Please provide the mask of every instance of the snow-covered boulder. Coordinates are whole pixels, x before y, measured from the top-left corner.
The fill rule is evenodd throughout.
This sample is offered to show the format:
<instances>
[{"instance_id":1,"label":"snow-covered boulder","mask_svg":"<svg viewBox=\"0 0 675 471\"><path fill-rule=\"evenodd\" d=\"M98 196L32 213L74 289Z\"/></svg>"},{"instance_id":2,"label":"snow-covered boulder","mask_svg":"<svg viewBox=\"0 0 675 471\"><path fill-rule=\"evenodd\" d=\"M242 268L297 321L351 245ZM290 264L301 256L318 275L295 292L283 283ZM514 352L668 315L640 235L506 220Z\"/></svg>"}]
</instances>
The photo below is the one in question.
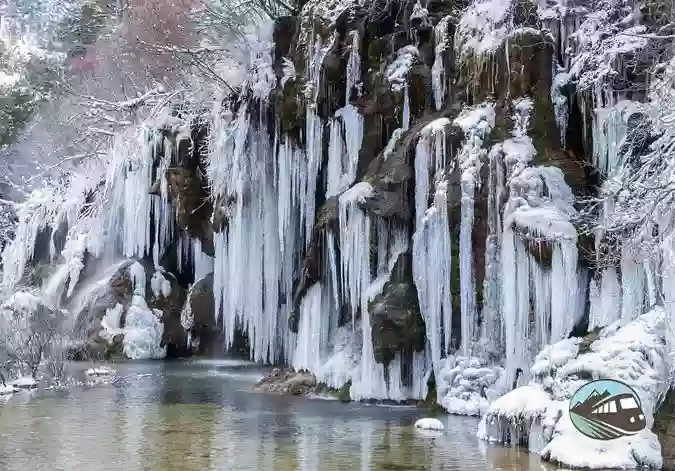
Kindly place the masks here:
<instances>
[{"instance_id":1,"label":"snow-covered boulder","mask_svg":"<svg viewBox=\"0 0 675 471\"><path fill-rule=\"evenodd\" d=\"M98 366L89 369L85 371L85 375L89 377L103 377L112 376L116 374L116 370L105 366Z\"/></svg>"},{"instance_id":2,"label":"snow-covered boulder","mask_svg":"<svg viewBox=\"0 0 675 471\"><path fill-rule=\"evenodd\" d=\"M668 383L667 351L665 344L665 311L657 306L651 311L626 324L615 323L604 329L596 340L584 347L580 339L567 339L545 348L537 357L532 368L533 379L530 384L516 389L496 400L488 409L479 426L478 436L483 439L527 446L531 452L540 454L543 459L568 467L598 469L634 469L640 467L660 468L662 464L661 449L657 436L651 431L655 409L666 391ZM647 423L646 428L637 434L608 441L593 440L581 434L572 424L569 413L569 400L576 390L589 381L599 379L612 379L624 382L638 393Z\"/></svg>"},{"instance_id":3,"label":"snow-covered boulder","mask_svg":"<svg viewBox=\"0 0 675 471\"><path fill-rule=\"evenodd\" d=\"M434 418L423 418L415 421L414 427L418 429L442 431L445 428L443 423L439 420Z\"/></svg>"},{"instance_id":4,"label":"snow-covered boulder","mask_svg":"<svg viewBox=\"0 0 675 471\"><path fill-rule=\"evenodd\" d=\"M459 415L478 416L484 414L492 401L505 392L503 368L496 366L489 366L477 358L457 357L451 356L442 360L442 366L436 380L438 403L449 413Z\"/></svg>"}]
</instances>

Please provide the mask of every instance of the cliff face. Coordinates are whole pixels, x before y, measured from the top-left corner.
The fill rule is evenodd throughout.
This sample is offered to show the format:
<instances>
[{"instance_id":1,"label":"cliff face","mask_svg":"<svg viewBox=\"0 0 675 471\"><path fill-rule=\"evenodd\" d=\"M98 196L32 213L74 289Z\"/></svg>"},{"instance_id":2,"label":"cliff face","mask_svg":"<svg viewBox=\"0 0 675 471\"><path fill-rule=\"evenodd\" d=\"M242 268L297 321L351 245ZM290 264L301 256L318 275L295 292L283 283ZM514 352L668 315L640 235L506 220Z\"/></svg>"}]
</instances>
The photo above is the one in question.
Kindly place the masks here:
<instances>
[{"instance_id":1,"label":"cliff face","mask_svg":"<svg viewBox=\"0 0 675 471\"><path fill-rule=\"evenodd\" d=\"M438 145L444 161L432 165L444 172L449 240L449 271L439 281L448 285L451 302L448 331L453 332L443 351L460 348L463 334L472 336L468 343L478 338L483 315L477 316L473 327L462 329L461 310L483 313L486 284L486 253L490 235L490 219L500 218L508 199L508 192L491 196L496 170L485 150L478 158L472 183L474 195L463 194L462 183L467 164L461 161L472 129L463 129L456 119L465 107L488 102L492 110L491 132L486 133L481 148L487 149L510 138L514 105L518 99L530 99L526 131L536 152L528 165L561 168L565 181L577 194L593 194L597 181L590 171L592 157L584 150L587 143L573 134L580 128L579 117L570 113L557 120L552 93L560 46L550 32L545 32L535 5L525 1L491 5L503 10L497 24L462 23L463 5L442 2L391 4L375 9L347 3L307 2L300 16L277 21L275 59L281 85L276 88L272 106L282 132L287 132L301 145L306 145L308 110L329 123L322 133L322 170L317 181L317 216L295 291L292 329L296 331L298 312L308 288L314 283L326 282L325 233L332 233L338 258L343 250L340 244L339 205L334 195L318 206L330 190L331 147L336 144L329 128L334 120L344 120L345 138L350 140L347 110L355 110L362 128L357 161L352 163L351 184L366 183L371 188L358 202L358 208L373 220L402 226L410 238L419 227L417 223L434 199L435 171L427 171L426 194L420 194L416 165L425 165L417 149L432 125L441 130L430 147ZM379 299L377 312L371 312L373 342L392 353L420 351L422 344L413 336L410 340L392 333L400 324L423 324L415 289L404 289L396 283L385 284ZM552 247L540 234L530 234L525 230L520 233L537 262L550 267ZM462 218L473 212L467 241L471 251L469 265L460 266L460 237ZM391 297L400 298L406 292L408 309L403 314L397 304L381 307ZM308 91L308 64L315 69L316 99ZM377 254L377 231L370 239L370 255ZM478 20L490 21L480 17L481 9L491 6L478 1ZM490 27L498 31L502 38L480 38L481 34L495 36ZM573 92L565 90L564 100L574 100ZM282 75L291 65L295 73L292 77ZM464 294L472 299L462 299L463 287L476 294ZM407 256L408 270L412 275L412 256ZM576 146L562 146L562 142L573 142ZM321 52L312 57L313 47ZM462 200L472 198L463 208Z\"/></svg>"}]
</instances>

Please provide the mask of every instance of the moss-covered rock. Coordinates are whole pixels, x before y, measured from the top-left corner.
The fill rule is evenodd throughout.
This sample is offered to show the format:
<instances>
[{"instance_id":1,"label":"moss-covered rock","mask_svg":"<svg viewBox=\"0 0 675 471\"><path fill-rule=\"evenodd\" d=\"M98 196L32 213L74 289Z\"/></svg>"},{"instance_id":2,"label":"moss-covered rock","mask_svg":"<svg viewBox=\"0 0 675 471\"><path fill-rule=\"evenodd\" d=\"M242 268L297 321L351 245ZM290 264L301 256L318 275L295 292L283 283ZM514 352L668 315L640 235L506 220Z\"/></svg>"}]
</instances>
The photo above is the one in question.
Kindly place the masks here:
<instances>
[{"instance_id":1,"label":"moss-covered rock","mask_svg":"<svg viewBox=\"0 0 675 471\"><path fill-rule=\"evenodd\" d=\"M398 353L405 354L422 351L425 344L425 325L420 312L416 286L412 279L412 255L408 252L400 255L395 265L390 279L384 286L382 292L371 301L368 306L371 322L374 353L376 361L388 365Z\"/></svg>"}]
</instances>

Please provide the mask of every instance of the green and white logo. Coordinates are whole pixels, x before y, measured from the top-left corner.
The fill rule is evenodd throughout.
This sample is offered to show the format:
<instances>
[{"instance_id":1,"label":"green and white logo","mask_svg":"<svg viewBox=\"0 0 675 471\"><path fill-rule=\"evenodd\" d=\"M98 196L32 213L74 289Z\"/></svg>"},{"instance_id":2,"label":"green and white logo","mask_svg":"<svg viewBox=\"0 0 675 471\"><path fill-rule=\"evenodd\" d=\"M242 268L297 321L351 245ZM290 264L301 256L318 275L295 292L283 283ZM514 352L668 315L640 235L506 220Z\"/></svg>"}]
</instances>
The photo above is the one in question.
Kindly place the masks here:
<instances>
[{"instance_id":1,"label":"green and white logo","mask_svg":"<svg viewBox=\"0 0 675 471\"><path fill-rule=\"evenodd\" d=\"M639 396L632 388L622 382L614 380L596 380L586 384L576 391L570 400L569 409L570 417L573 424L578 431L589 438L600 440L611 440L626 436L635 435L646 427L646 421Z\"/></svg>"}]
</instances>

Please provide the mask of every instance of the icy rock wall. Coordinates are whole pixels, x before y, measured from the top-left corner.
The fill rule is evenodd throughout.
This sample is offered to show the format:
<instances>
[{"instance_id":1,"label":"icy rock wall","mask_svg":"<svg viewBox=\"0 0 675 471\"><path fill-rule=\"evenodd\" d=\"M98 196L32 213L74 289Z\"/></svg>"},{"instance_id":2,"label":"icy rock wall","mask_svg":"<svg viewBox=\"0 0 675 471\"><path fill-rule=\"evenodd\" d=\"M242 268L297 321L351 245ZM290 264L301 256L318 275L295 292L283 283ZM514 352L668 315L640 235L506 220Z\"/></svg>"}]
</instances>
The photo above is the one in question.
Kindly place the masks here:
<instances>
[{"instance_id":1,"label":"icy rock wall","mask_svg":"<svg viewBox=\"0 0 675 471\"><path fill-rule=\"evenodd\" d=\"M304 5L286 50L264 37L251 53L248 75L237 98L217 96L207 114L208 137L200 164L207 170L200 187L209 193L202 206L214 207L203 238L195 237L176 223L176 211L185 200L169 181L183 141L192 141L189 120L167 115L152 125L116 137L105 176L69 186L73 195L40 196L20 211L19 235L4 255L3 286L12 288L22 277L41 228L68 220L68 242L53 253L61 267L45 291L55 301L72 294L84 268L84 253L102 255L106 250L129 257L150 258L157 267L174 250L178 273L197 282L213 271L214 321L224 333L226 347L232 347L240 334L248 338L250 359L260 362L283 362L311 371L330 387L339 388L351 382L353 399L398 399L426 397L426 381L433 370L438 402L455 413L480 414L494 397L510 387L519 367L529 376L528 365L540 348L567 337L585 314L585 290L591 297L590 329L637 318L651 302L644 291L659 282L626 252L617 268L607 268L587 282L586 268L578 265L577 202L563 172L555 166L562 150L546 148L545 134L578 153L574 139L566 139L576 105L589 123L593 163L604 174L616 169L630 117L642 109L633 99L605 92L621 57L644 44L632 19L612 1L601 1L596 15L578 0L561 9L547 1L523 12L523 2L488 0L471 1L463 11L435 11L438 5L417 3L413 12L400 12L409 30L396 41L380 36L371 18L352 2L313 0ZM423 352L399 352L387 366L377 362L369 303L384 290L399 256L409 250L420 312L426 327L426 344ZM552 95L543 97L522 54L524 38L533 37L561 57L544 88ZM83 195L105 180L98 208L78 218L80 210L90 207ZM487 215L484 255L476 238L485 196ZM622 13L616 24L604 25L603 14L617 7ZM187 330L194 324L194 313L185 308L181 321ZM460 69L466 90L454 91L456 71ZM375 177L369 168L373 162L391 170ZM544 127L550 113L561 134ZM158 277L150 284L160 294L166 286ZM571 97L572 84L585 91ZM390 204L393 193L405 204ZM593 55L606 46L611 46L603 56ZM486 85L484 94L470 93ZM553 24L550 35L540 30Z\"/></svg>"}]
</instances>

